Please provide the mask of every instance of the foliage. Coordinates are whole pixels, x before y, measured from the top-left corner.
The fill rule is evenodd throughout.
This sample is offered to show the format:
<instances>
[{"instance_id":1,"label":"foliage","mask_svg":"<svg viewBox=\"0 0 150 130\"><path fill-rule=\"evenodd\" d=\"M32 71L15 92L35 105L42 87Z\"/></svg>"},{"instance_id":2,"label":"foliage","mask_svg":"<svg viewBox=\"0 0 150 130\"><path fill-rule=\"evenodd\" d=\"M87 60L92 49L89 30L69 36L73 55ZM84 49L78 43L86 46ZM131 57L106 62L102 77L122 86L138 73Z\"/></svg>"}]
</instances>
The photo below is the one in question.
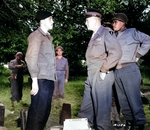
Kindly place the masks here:
<instances>
[{"instance_id":1,"label":"foliage","mask_svg":"<svg viewBox=\"0 0 150 130\"><path fill-rule=\"evenodd\" d=\"M9 69L5 68L4 67L2 63L0 66L0 75L8 77L9 76L10 76L11 71Z\"/></svg>"},{"instance_id":2,"label":"foliage","mask_svg":"<svg viewBox=\"0 0 150 130\"><path fill-rule=\"evenodd\" d=\"M150 1L146 0L140 1L142 0L100 0L68 0L31 0L3 0L0 4L0 58L0 62L4 62L6 63L13 59L16 52L21 50L25 55L27 47L27 38L30 33L36 29L37 29L38 25L35 21L36 12L39 10L48 10L53 13L54 23L54 29L50 32L54 38L53 44L54 42L55 47L59 45L64 46L64 56L68 59L71 70L76 72L82 70L81 60L85 60L85 54L91 34L91 32L86 29L85 22L85 13L87 8L96 8L100 10L103 16L103 21L111 21L113 16L117 12L122 12L126 13L129 19L128 27L135 27L141 31L145 32L145 33L149 34L150 24L149 26L150 18L150 10L146 13L145 9L150 5Z\"/></svg>"}]
</instances>

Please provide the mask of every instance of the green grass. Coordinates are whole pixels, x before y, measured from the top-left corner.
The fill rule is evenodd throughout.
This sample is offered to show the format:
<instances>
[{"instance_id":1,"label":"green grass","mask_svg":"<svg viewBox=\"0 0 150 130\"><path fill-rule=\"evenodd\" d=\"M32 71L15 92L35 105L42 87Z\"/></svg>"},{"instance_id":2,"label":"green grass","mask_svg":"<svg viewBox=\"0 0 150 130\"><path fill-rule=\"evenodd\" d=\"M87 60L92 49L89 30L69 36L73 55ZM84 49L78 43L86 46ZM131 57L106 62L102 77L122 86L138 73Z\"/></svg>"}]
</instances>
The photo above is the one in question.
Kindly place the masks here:
<instances>
[{"instance_id":1,"label":"green grass","mask_svg":"<svg viewBox=\"0 0 150 130\"><path fill-rule=\"evenodd\" d=\"M24 76L24 80L23 97L20 103L15 102L15 107L11 107L11 99L10 101L11 93L10 82L8 81L8 77L10 73L10 71L5 69L4 71L0 71L0 102L4 104L6 110L12 111L15 113L7 115L5 118L4 126L8 129L6 130L20 130L20 127L17 127L20 115L20 111L25 108L28 108L30 104L30 86L28 82L28 77L30 76L26 75ZM86 77L71 77L70 76L69 81L65 86L65 97L63 100L57 99L53 100L52 105L51 113L50 117L53 119L53 123L49 120L46 127L46 130L52 125L55 125L59 124L59 115L62 108L61 108L60 104L64 103L68 103L71 104L71 114L72 118L78 118L78 114L82 100L83 96L84 86L84 82L86 79ZM150 77L145 75L144 80L143 78L144 84L144 86L141 86L142 93L143 92L150 92ZM149 105L144 105L144 109L146 114L146 118L148 122L146 125L146 126L145 130L149 130L150 126L150 110ZM150 101L150 95L147 95L148 100Z\"/></svg>"}]
</instances>

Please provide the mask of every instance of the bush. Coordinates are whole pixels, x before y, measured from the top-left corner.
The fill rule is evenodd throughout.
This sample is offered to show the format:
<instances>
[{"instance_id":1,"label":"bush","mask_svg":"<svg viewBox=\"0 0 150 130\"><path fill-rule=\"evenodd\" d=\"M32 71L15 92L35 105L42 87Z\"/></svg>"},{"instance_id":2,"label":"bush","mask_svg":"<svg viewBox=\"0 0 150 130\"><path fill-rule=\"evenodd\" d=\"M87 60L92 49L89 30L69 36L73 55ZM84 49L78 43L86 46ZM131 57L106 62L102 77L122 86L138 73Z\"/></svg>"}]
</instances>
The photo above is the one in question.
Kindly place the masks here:
<instances>
[{"instance_id":1,"label":"bush","mask_svg":"<svg viewBox=\"0 0 150 130\"><path fill-rule=\"evenodd\" d=\"M11 73L11 69L10 71L9 69L4 67L2 63L0 66L0 75L8 77L8 75L9 77Z\"/></svg>"}]
</instances>

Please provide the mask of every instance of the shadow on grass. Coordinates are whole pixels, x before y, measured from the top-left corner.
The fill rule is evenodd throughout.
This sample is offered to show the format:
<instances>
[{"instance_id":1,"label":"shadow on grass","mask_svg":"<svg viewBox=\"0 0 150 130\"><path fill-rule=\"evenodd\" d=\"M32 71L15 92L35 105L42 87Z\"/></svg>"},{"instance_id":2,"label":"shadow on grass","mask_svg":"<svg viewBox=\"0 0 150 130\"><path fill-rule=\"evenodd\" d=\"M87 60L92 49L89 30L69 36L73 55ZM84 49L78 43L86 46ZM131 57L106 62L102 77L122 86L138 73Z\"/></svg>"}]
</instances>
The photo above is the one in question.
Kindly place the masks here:
<instances>
[{"instance_id":1,"label":"shadow on grass","mask_svg":"<svg viewBox=\"0 0 150 130\"><path fill-rule=\"evenodd\" d=\"M23 108L29 108L30 105L26 103L22 103Z\"/></svg>"},{"instance_id":2,"label":"shadow on grass","mask_svg":"<svg viewBox=\"0 0 150 130\"><path fill-rule=\"evenodd\" d=\"M21 118L18 118L15 120L17 124L17 127L21 127Z\"/></svg>"}]
</instances>

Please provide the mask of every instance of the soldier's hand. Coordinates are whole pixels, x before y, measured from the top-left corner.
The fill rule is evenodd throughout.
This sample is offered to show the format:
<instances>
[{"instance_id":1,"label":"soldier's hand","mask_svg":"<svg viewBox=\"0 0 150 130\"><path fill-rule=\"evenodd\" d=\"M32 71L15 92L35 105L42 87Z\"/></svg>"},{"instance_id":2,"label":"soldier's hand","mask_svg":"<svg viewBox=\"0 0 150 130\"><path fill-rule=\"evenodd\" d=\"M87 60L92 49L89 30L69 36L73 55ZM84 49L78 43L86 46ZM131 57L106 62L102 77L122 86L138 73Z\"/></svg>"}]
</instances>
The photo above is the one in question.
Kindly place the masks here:
<instances>
[{"instance_id":1,"label":"soldier's hand","mask_svg":"<svg viewBox=\"0 0 150 130\"><path fill-rule=\"evenodd\" d=\"M32 78L32 89L30 94L35 96L38 92L39 89L37 77L36 78Z\"/></svg>"},{"instance_id":2,"label":"soldier's hand","mask_svg":"<svg viewBox=\"0 0 150 130\"><path fill-rule=\"evenodd\" d=\"M69 82L68 81L68 79L65 79L65 83Z\"/></svg>"}]
</instances>

